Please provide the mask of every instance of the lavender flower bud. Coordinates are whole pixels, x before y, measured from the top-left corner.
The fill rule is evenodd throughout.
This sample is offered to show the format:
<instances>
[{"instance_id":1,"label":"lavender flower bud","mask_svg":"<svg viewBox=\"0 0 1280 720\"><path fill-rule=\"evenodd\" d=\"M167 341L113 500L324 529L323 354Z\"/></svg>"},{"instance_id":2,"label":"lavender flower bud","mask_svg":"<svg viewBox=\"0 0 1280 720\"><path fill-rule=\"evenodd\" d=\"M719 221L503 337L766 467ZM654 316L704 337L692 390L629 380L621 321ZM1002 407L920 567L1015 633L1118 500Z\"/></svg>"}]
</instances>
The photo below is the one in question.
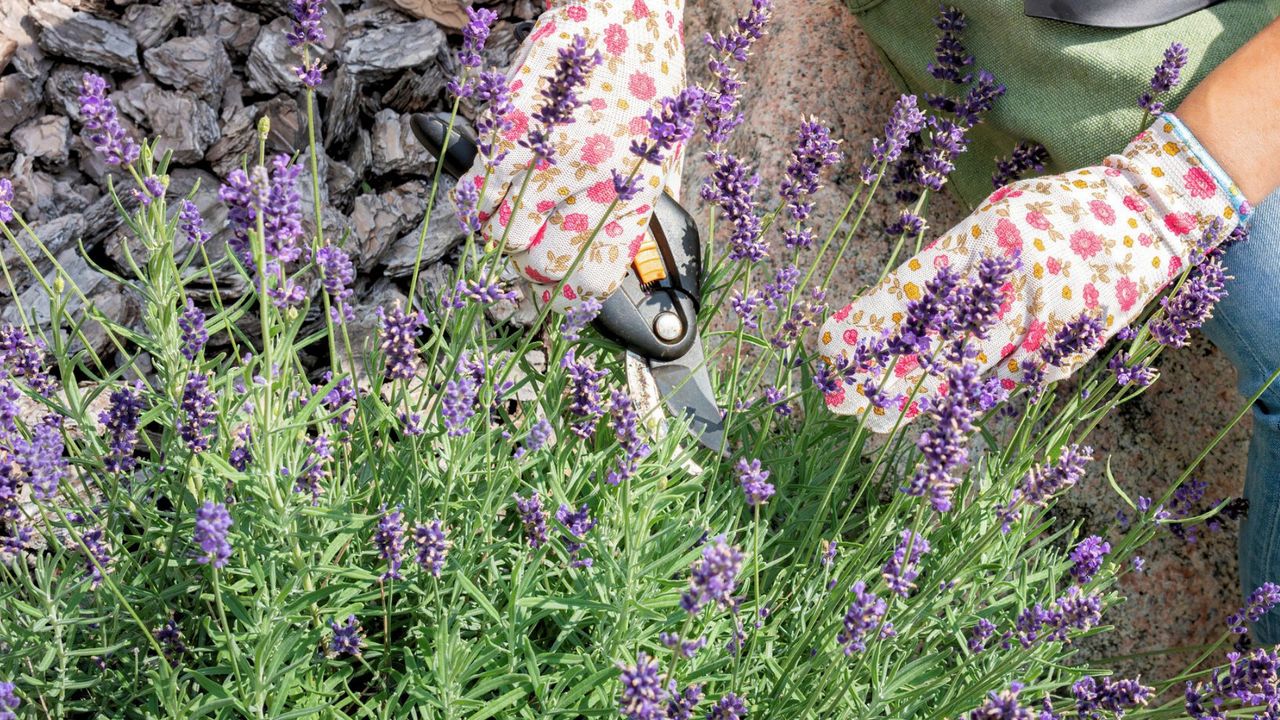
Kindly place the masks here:
<instances>
[{"instance_id":1,"label":"lavender flower bud","mask_svg":"<svg viewBox=\"0 0 1280 720\"><path fill-rule=\"evenodd\" d=\"M605 481L615 487L625 480L633 476L638 468L639 461L648 455L650 451L649 445L643 441L640 431L637 413L629 396L623 391L614 391L611 401L612 426L619 443L621 454L614 468L610 470Z\"/></svg>"},{"instance_id":2,"label":"lavender flower bud","mask_svg":"<svg viewBox=\"0 0 1280 720\"><path fill-rule=\"evenodd\" d=\"M190 361L194 361L203 349L209 337L205 327L205 315L189 296L186 301L185 310L179 318L178 323L181 333L182 346L180 350L183 357Z\"/></svg>"},{"instance_id":3,"label":"lavender flower bud","mask_svg":"<svg viewBox=\"0 0 1280 720\"><path fill-rule=\"evenodd\" d=\"M120 166L132 164L139 157L140 147L131 139L119 120L114 105L106 96L106 82L104 78L92 73L85 73L82 77L82 89L78 98L80 114L85 127L90 132L89 139L94 144L94 148L103 158L107 164Z\"/></svg>"},{"instance_id":4,"label":"lavender flower bud","mask_svg":"<svg viewBox=\"0 0 1280 720\"><path fill-rule=\"evenodd\" d=\"M202 554L196 560L201 564L211 564L216 568L223 568L227 563L233 550L227 536L233 522L226 507L220 503L206 501L196 514L194 541L200 548Z\"/></svg>"},{"instance_id":5,"label":"lavender flower bud","mask_svg":"<svg viewBox=\"0 0 1280 720\"><path fill-rule=\"evenodd\" d=\"M1019 141L1008 158L999 158L996 162L996 171L991 178L994 189L998 189L1018 180L1031 171L1041 171L1049 158L1048 152L1040 143Z\"/></svg>"},{"instance_id":6,"label":"lavender flower bud","mask_svg":"<svg viewBox=\"0 0 1280 720\"><path fill-rule=\"evenodd\" d=\"M539 493L535 492L528 498L523 498L518 494L513 494L521 520L528 545L532 549L537 549L547 542L548 535L545 512L543 510Z\"/></svg>"},{"instance_id":7,"label":"lavender flower bud","mask_svg":"<svg viewBox=\"0 0 1280 720\"><path fill-rule=\"evenodd\" d=\"M307 440L308 454L295 480L294 491L300 493L307 493L311 495L313 507L318 505L320 495L324 492L322 483L328 476L327 463L333 459L333 453L328 437L324 435L318 435Z\"/></svg>"},{"instance_id":8,"label":"lavender flower bud","mask_svg":"<svg viewBox=\"0 0 1280 720\"><path fill-rule=\"evenodd\" d=\"M581 551L586 547L582 541L587 533L596 526L596 521L590 517L588 506L584 504L575 512L571 506L560 504L555 517L567 529L567 534L562 534L562 539L571 558L571 567L580 568L588 568L592 566L594 560L589 557L580 557Z\"/></svg>"},{"instance_id":9,"label":"lavender flower bud","mask_svg":"<svg viewBox=\"0 0 1280 720\"><path fill-rule=\"evenodd\" d=\"M1269 582L1265 582L1251 592L1244 607L1228 617L1228 626L1232 633L1244 635L1248 630L1246 623L1256 623L1276 605L1280 603L1280 585Z\"/></svg>"},{"instance_id":10,"label":"lavender flower bud","mask_svg":"<svg viewBox=\"0 0 1280 720\"><path fill-rule=\"evenodd\" d=\"M1100 569L1105 555L1110 552L1111 548L1110 544L1102 540L1099 536L1093 535L1082 541L1072 551L1070 555L1073 565L1070 572L1078 584L1087 584Z\"/></svg>"},{"instance_id":11,"label":"lavender flower bud","mask_svg":"<svg viewBox=\"0 0 1280 720\"><path fill-rule=\"evenodd\" d=\"M41 500L52 500L58 493L60 482L68 473L67 461L63 456L64 447L60 420L55 416L48 416L32 428L30 441L15 440L14 448L18 463L26 474L32 487L32 493L35 498Z\"/></svg>"},{"instance_id":12,"label":"lavender flower bud","mask_svg":"<svg viewBox=\"0 0 1280 720\"><path fill-rule=\"evenodd\" d=\"M321 271L323 287L337 307L330 307L330 314L334 324L340 324L345 320L354 320L354 312L344 304L353 294L351 286L355 279L355 268L348 254L336 246L327 245L316 251L316 262ZM343 308L344 312L339 311L339 307Z\"/></svg>"},{"instance_id":13,"label":"lavender flower bud","mask_svg":"<svg viewBox=\"0 0 1280 720\"><path fill-rule=\"evenodd\" d=\"M1198 328L1212 316L1213 306L1226 295L1225 286L1227 276L1219 258L1213 257L1196 266L1177 293L1160 301L1165 314L1152 321L1150 328L1153 338L1162 344L1171 347L1184 347L1189 340L1191 330Z\"/></svg>"},{"instance_id":14,"label":"lavender flower bud","mask_svg":"<svg viewBox=\"0 0 1280 720\"><path fill-rule=\"evenodd\" d=\"M1157 99L1160 95L1169 91L1180 82L1180 73L1189 60L1189 49L1179 42L1174 42L1165 50L1162 61L1156 66L1155 72L1150 82L1150 89L1139 96L1138 106L1152 115L1158 115L1164 111L1164 103Z\"/></svg>"},{"instance_id":15,"label":"lavender flower bud","mask_svg":"<svg viewBox=\"0 0 1280 720\"><path fill-rule=\"evenodd\" d=\"M808 218L813 206L810 198L818 190L820 174L823 169L841 161L843 155L838 149L839 143L831 138L830 129L813 120L801 122L796 145L793 149L780 190L780 196L785 201L788 213L792 220L799 222Z\"/></svg>"},{"instance_id":16,"label":"lavender flower bud","mask_svg":"<svg viewBox=\"0 0 1280 720\"><path fill-rule=\"evenodd\" d=\"M137 432L143 407L143 403L138 393L139 388L122 387L111 392L108 408L99 414L98 419L103 425L109 438L108 445L108 454L104 459L104 467L109 473L125 473L131 471L138 465L133 455L138 439Z\"/></svg>"},{"instance_id":17,"label":"lavender flower bud","mask_svg":"<svg viewBox=\"0 0 1280 720\"><path fill-rule=\"evenodd\" d=\"M1017 697L1023 687L1022 683L1016 682L1011 683L1009 689L998 693L994 691L989 692L987 700L980 706L967 715L967 720L1032 720L1031 711L1019 705Z\"/></svg>"},{"instance_id":18,"label":"lavender flower bud","mask_svg":"<svg viewBox=\"0 0 1280 720\"><path fill-rule=\"evenodd\" d=\"M561 367L565 369L569 384L570 400L569 413L582 419L571 426L571 430L582 439L590 439L594 434L596 421L603 413L600 403L601 397L599 381L607 375L606 371L596 370L590 361L579 361L576 356L576 348L570 348L561 361Z\"/></svg>"},{"instance_id":19,"label":"lavender flower bud","mask_svg":"<svg viewBox=\"0 0 1280 720\"><path fill-rule=\"evenodd\" d=\"M21 702L16 693L16 687L14 683L5 681L0 681L0 720L17 720L17 716L15 712L20 706Z\"/></svg>"},{"instance_id":20,"label":"lavender flower bud","mask_svg":"<svg viewBox=\"0 0 1280 720\"><path fill-rule=\"evenodd\" d=\"M717 702L708 713L707 720L743 720L747 715L748 711L745 702L734 693L728 693Z\"/></svg>"},{"instance_id":21,"label":"lavender flower bud","mask_svg":"<svg viewBox=\"0 0 1280 720\"><path fill-rule=\"evenodd\" d=\"M851 588L854 598L844 616L842 629L837 633L837 642L843 646L845 655L864 652L866 648L866 636L879 626L881 638L892 633L892 624L882 622L887 609L886 600L867 590L865 582L859 580Z\"/></svg>"},{"instance_id":22,"label":"lavender flower bud","mask_svg":"<svg viewBox=\"0 0 1280 720\"><path fill-rule=\"evenodd\" d=\"M643 115L648 125L646 141L634 140L629 148L631 152L648 163L660 166L668 152L689 139L693 135L694 125L704 103L704 92L695 85L685 88L673 97L662 98L659 102L659 111L649 110Z\"/></svg>"},{"instance_id":23,"label":"lavender flower bud","mask_svg":"<svg viewBox=\"0 0 1280 720\"><path fill-rule=\"evenodd\" d=\"M1154 693L1154 688L1142 685L1137 679L1116 679L1105 677L1099 679L1089 676L1082 679L1073 684L1072 691L1080 718L1101 718L1104 711L1121 719L1127 710L1146 705Z\"/></svg>"},{"instance_id":24,"label":"lavender flower bud","mask_svg":"<svg viewBox=\"0 0 1280 720\"><path fill-rule=\"evenodd\" d=\"M213 438L212 429L216 430L217 415L215 407L217 397L209 388L209 375L189 371L184 388L180 408L182 414L178 424L179 434L192 453L201 453L209 448Z\"/></svg>"},{"instance_id":25,"label":"lavender flower bud","mask_svg":"<svg viewBox=\"0 0 1280 720\"><path fill-rule=\"evenodd\" d=\"M89 554L85 557L84 567L93 590L99 588L104 579L104 574L111 572L113 560L106 542L105 531L100 526L85 530L81 535L81 539Z\"/></svg>"},{"instance_id":26,"label":"lavender flower bud","mask_svg":"<svg viewBox=\"0 0 1280 720\"><path fill-rule=\"evenodd\" d=\"M986 641L993 635L996 628L995 624L985 618L981 618L972 630L968 644L968 648L971 653L976 654L981 653L985 648Z\"/></svg>"},{"instance_id":27,"label":"lavender flower bud","mask_svg":"<svg viewBox=\"0 0 1280 720\"><path fill-rule=\"evenodd\" d=\"M757 459L748 460L741 458L738 462L737 467L739 482L745 495L747 505L752 507L766 503L775 492L774 485L767 482L771 472L761 468L761 462Z\"/></svg>"},{"instance_id":28,"label":"lavender flower bud","mask_svg":"<svg viewBox=\"0 0 1280 720\"><path fill-rule=\"evenodd\" d=\"M725 536L719 535L704 547L701 558L692 564L689 588L683 595L680 602L681 607L691 614L695 614L707 605L713 603L720 607L727 607L733 604L733 594L743 558L741 551L727 543Z\"/></svg>"},{"instance_id":29,"label":"lavender flower bud","mask_svg":"<svg viewBox=\"0 0 1280 720\"><path fill-rule=\"evenodd\" d=\"M902 95L895 103L890 119L885 123L885 140L873 139L871 151L872 162L864 165L861 176L864 183L869 185L873 182L880 167L891 165L897 161L908 144L910 138L921 131L925 124L925 116L918 108L916 95Z\"/></svg>"},{"instance_id":30,"label":"lavender flower bud","mask_svg":"<svg viewBox=\"0 0 1280 720\"><path fill-rule=\"evenodd\" d=\"M761 241L762 224L757 214L754 193L760 182L760 176L748 168L734 155L722 152L709 152L705 157L715 170L705 181L700 191L701 198L719 206L720 216L731 225L729 259L736 261L758 262L768 254L768 245Z\"/></svg>"},{"instance_id":31,"label":"lavender flower bud","mask_svg":"<svg viewBox=\"0 0 1280 720\"><path fill-rule=\"evenodd\" d=\"M0 178L0 225L6 224L11 221L15 216L12 204L14 200L14 193L11 181L7 178Z\"/></svg>"},{"instance_id":32,"label":"lavender flower bud","mask_svg":"<svg viewBox=\"0 0 1280 720\"><path fill-rule=\"evenodd\" d=\"M904 529L900 535L900 541L892 556L883 568L882 575L889 589L900 596L906 598L914 587L914 580L919 576L919 563L924 554L930 552L930 545L924 537L909 529Z\"/></svg>"},{"instance_id":33,"label":"lavender flower bud","mask_svg":"<svg viewBox=\"0 0 1280 720\"><path fill-rule=\"evenodd\" d=\"M354 615L349 615L345 622L340 624L336 621L331 621L330 626L333 636L330 642L330 653L336 656L341 655L361 656L365 642L363 636L363 631L359 622Z\"/></svg>"},{"instance_id":34,"label":"lavender flower bud","mask_svg":"<svg viewBox=\"0 0 1280 720\"><path fill-rule=\"evenodd\" d=\"M658 662L643 652L639 652L634 666L619 663L621 690L619 701L620 713L629 720L665 720L668 694L663 682L665 678L659 671Z\"/></svg>"},{"instance_id":35,"label":"lavender flower bud","mask_svg":"<svg viewBox=\"0 0 1280 720\"><path fill-rule=\"evenodd\" d=\"M378 307L380 348L385 358L386 366L386 379L391 380L408 380L414 378L417 362L417 351L415 340L422 326L426 325L426 316L420 311L407 315L397 304L388 311Z\"/></svg>"},{"instance_id":36,"label":"lavender flower bud","mask_svg":"<svg viewBox=\"0 0 1280 720\"><path fill-rule=\"evenodd\" d=\"M405 544L403 517L403 511L399 507L389 512L384 504L380 510L381 515L374 536L374 543L380 558L388 562L388 569L380 576L380 580L384 582L391 579L404 579L400 572Z\"/></svg>"},{"instance_id":37,"label":"lavender flower bud","mask_svg":"<svg viewBox=\"0 0 1280 720\"><path fill-rule=\"evenodd\" d=\"M447 538L447 530L438 518L429 523L417 525L414 530L414 542L416 549L415 560L422 569L438 579L441 575L447 556L450 543Z\"/></svg>"},{"instance_id":38,"label":"lavender flower bud","mask_svg":"<svg viewBox=\"0 0 1280 720\"><path fill-rule=\"evenodd\" d=\"M542 106L532 114L530 119L536 124L528 131L528 136L520 141L521 145L530 149L537 158L551 164L555 163L555 149L550 139L553 130L558 126L572 123L574 113L583 102L577 93L585 83L587 76L604 58L597 50L588 55L585 37L580 35L573 38L569 45L560 49L558 65L545 88L538 92L544 101Z\"/></svg>"},{"instance_id":39,"label":"lavender flower bud","mask_svg":"<svg viewBox=\"0 0 1280 720\"><path fill-rule=\"evenodd\" d=\"M287 35L287 42L289 47L294 48L304 45L317 45L325 41L326 37L321 22L326 13L326 9L323 0L290 0L290 13L293 24L291 30Z\"/></svg>"},{"instance_id":40,"label":"lavender flower bud","mask_svg":"<svg viewBox=\"0 0 1280 720\"><path fill-rule=\"evenodd\" d=\"M564 338L571 341L578 341L582 330L597 317L602 307L600 301L593 297L588 297L570 308L566 313L564 321L561 326L561 333Z\"/></svg>"}]
</instances>

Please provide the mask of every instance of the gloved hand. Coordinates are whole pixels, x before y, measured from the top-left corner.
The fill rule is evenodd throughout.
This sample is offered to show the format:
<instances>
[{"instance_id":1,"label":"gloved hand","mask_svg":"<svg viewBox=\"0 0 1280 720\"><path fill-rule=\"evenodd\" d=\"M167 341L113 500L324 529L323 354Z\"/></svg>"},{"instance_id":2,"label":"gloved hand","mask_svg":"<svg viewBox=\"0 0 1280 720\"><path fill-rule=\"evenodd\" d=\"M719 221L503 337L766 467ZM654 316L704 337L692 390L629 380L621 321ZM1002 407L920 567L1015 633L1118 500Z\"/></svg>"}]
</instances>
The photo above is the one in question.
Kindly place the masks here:
<instances>
[{"instance_id":1,"label":"gloved hand","mask_svg":"<svg viewBox=\"0 0 1280 720\"><path fill-rule=\"evenodd\" d=\"M995 367L1004 387L1011 390L1024 373L1023 361L1045 372L1045 382L1067 377L1122 328L1185 267L1191 254L1204 242L1219 243L1249 212L1248 204L1226 174L1176 117L1165 113L1119 153L1105 158L1101 165L1059 175L1022 180L997 190L971 215L916 256L905 262L866 294L832 315L821 330L821 353L828 362L858 360L882 333L897 334L911 302L919 300L940 268L948 268L963 280L974 275L983 258L1002 257L1019 262L999 291L997 318L985 339L975 339L981 371ZM868 406L865 385L882 386L881 397L909 396L923 377L917 398L937 393L941 380L922 370L919 356L909 353L892 360L893 372L878 366L860 374L852 384L842 380L826 397L828 407L838 414L860 413ZM1064 326L1087 317L1097 338L1048 365L1041 351ZM872 410L867 425L877 432L889 432L903 412L909 421L919 409L900 400ZM1205 234L1216 218L1221 223L1220 232Z\"/></svg>"},{"instance_id":2,"label":"gloved hand","mask_svg":"<svg viewBox=\"0 0 1280 720\"><path fill-rule=\"evenodd\" d=\"M552 298L552 291L568 270L615 197L612 170L627 178L640 160L628 150L633 139L643 139L647 129L644 114L684 88L683 0L552 0L526 40L508 78L512 92L511 130L497 140L495 154L506 153L491 176L478 206L482 237L503 245L517 271L533 282L538 301L563 311L589 295L602 299L615 290L641 243L654 202L665 186L676 191L682 147L668 154L661 168L643 163L641 188L630 201L619 202L560 294ZM534 171L518 207L514 206L534 155L530 149L519 144L544 101L539 92L558 64L558 53L580 35L585 37L588 56L599 50L603 60L591 72L577 95L585 101L572 123L557 127L552 134L556 163L541 163ZM483 157L460 182L481 188L485 165Z\"/></svg>"}]
</instances>

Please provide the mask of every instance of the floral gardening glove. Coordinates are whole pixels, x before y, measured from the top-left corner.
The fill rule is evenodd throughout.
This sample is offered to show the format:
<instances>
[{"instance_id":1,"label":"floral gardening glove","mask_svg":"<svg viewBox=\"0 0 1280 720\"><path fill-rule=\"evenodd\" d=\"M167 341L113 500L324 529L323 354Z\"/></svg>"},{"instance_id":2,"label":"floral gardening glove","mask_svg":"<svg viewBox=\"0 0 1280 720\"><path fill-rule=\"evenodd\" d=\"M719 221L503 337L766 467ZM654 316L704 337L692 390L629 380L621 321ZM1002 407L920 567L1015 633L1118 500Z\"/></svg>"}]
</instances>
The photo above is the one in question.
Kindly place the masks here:
<instances>
[{"instance_id":1,"label":"floral gardening glove","mask_svg":"<svg viewBox=\"0 0 1280 720\"><path fill-rule=\"evenodd\" d=\"M872 406L867 425L879 433L891 430L903 413L909 421L921 408L907 398L934 396L943 382L924 368L942 348L933 341L941 328L965 327L965 318L944 319L937 308L953 305L987 317L990 322L968 322L970 327L987 326L970 337L979 371L995 368L1003 390L1011 390L1018 381L1047 382L1064 378L1095 354L1104 342L1139 315L1147 301L1159 294L1194 255L1221 241L1251 211L1237 187L1175 116L1165 113L1119 153L1105 158L1101 165L1053 176L1021 180L997 190L963 222L899 267L865 295L835 313L821 329L821 352L833 375L825 389L827 406L839 414L857 414Z\"/></svg>"},{"instance_id":2,"label":"floral gardening glove","mask_svg":"<svg viewBox=\"0 0 1280 720\"><path fill-rule=\"evenodd\" d=\"M678 146L664 158L661 167L643 163L638 191L628 200L620 200L595 238L591 237L615 198L614 172L626 179L641 160L628 150L633 140L646 137L645 112L658 109L660 100L680 92L685 82L682 15L684 0L551 0L524 45L508 77L511 94L505 130L489 150L489 163L479 162L458 184L482 188L486 163L495 166L477 206L482 236L506 249L516 270L533 283L537 300L561 311L590 295L602 299L616 289L643 239L653 204L665 186L678 182L681 150ZM601 58L576 94L584 102L569 123L553 127L547 142L553 156L539 162L516 205L536 152L525 142L547 100L541 92L559 64L561 51L572 47L576 37L583 37L588 58L598 52ZM588 241L592 244L557 296L551 295Z\"/></svg>"}]
</instances>

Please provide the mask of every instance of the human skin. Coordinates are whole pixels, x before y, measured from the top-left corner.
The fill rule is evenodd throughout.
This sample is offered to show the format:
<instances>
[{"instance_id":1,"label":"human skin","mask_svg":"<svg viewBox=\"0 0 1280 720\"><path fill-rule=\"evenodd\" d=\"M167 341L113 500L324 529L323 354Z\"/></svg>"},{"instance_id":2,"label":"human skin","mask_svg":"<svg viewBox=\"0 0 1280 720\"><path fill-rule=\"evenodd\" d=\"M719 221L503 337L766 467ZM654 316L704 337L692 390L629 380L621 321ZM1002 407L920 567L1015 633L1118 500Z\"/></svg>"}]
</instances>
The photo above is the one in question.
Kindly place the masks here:
<instances>
[{"instance_id":1,"label":"human skin","mask_svg":"<svg viewBox=\"0 0 1280 720\"><path fill-rule=\"evenodd\" d=\"M1280 94L1280 19L1277 19L1212 71L1188 95L1175 112L1212 156L1231 177L1249 202L1255 205L1280 186Z\"/></svg>"}]
</instances>

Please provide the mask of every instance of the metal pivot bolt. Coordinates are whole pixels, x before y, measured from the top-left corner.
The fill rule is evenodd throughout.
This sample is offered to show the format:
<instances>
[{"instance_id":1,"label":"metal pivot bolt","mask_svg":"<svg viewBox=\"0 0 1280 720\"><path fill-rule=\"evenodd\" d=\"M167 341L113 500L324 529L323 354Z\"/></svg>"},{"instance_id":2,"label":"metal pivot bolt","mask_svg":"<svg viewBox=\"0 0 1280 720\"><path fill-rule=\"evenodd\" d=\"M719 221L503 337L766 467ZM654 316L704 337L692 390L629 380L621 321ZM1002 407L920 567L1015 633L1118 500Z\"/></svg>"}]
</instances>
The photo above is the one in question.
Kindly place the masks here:
<instances>
[{"instance_id":1,"label":"metal pivot bolt","mask_svg":"<svg viewBox=\"0 0 1280 720\"><path fill-rule=\"evenodd\" d=\"M666 342L673 343L679 340L683 335L685 330L683 321L675 312L665 311L656 316L653 323L653 328L655 333L658 338Z\"/></svg>"}]
</instances>

